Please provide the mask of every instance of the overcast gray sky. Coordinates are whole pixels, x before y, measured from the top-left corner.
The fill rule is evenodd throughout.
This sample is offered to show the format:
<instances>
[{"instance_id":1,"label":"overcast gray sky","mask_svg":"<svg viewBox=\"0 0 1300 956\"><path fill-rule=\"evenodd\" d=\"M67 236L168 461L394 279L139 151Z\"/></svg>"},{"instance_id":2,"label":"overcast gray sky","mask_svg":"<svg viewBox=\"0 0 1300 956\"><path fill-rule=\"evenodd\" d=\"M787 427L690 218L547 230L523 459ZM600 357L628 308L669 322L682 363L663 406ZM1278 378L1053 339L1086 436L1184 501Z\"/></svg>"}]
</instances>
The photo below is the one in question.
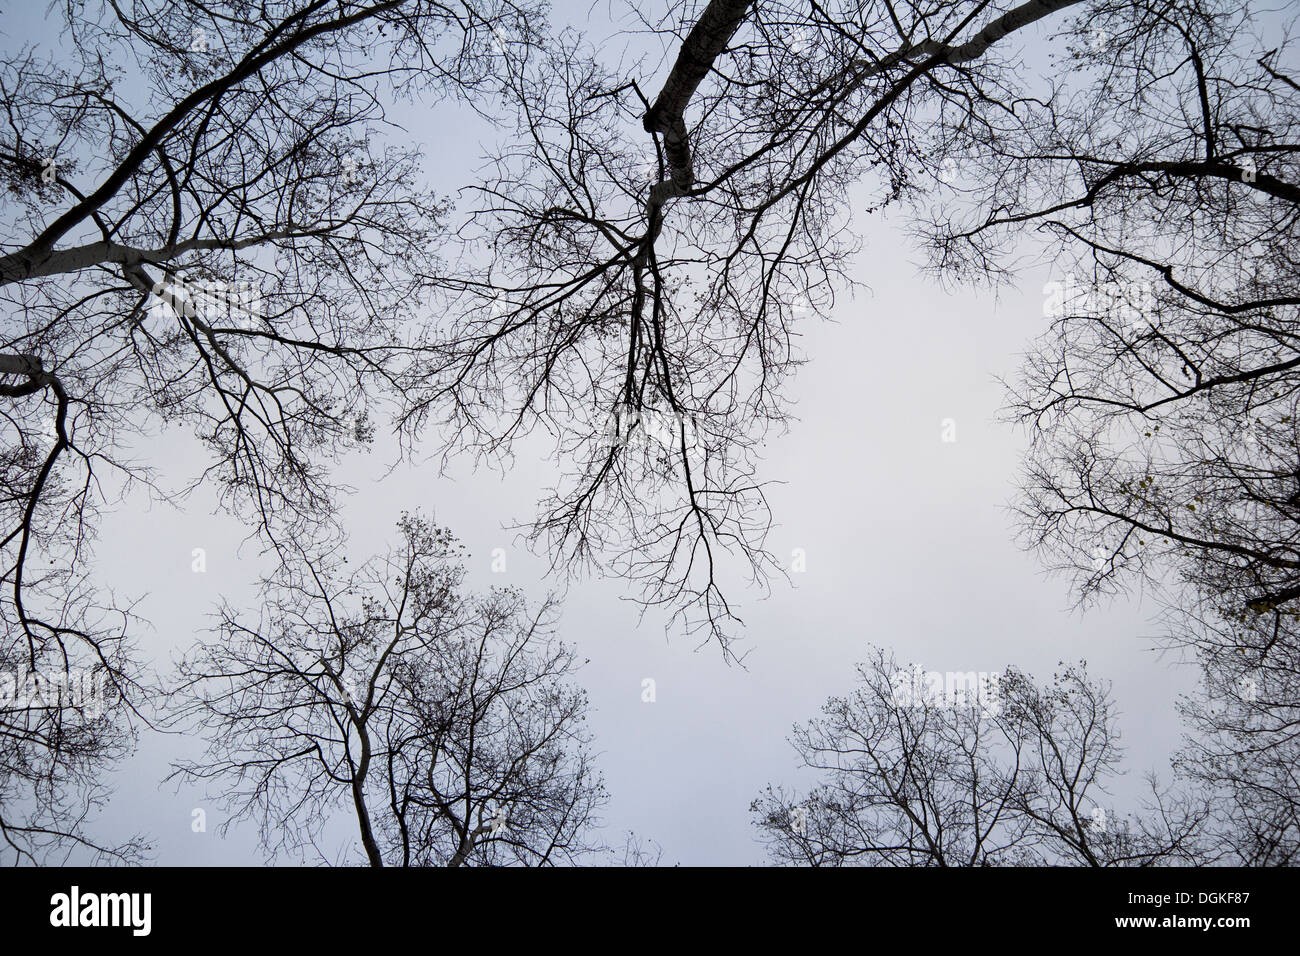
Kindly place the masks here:
<instances>
[{"instance_id":1,"label":"overcast gray sky","mask_svg":"<svg viewBox=\"0 0 1300 956\"><path fill-rule=\"evenodd\" d=\"M1191 686L1195 674L1157 659L1150 649L1156 605L1133 598L1074 614L1067 581L1046 578L1033 557L1017 550L1007 504L1013 493L1021 437L996 417L1005 397L995 378L1013 373L1029 340L1045 329L1041 291L1048 271L1027 272L1018 289L1001 295L942 291L921 278L903 215L858 218L854 226L866 241L851 270L870 293L840 298L828 322L808 316L801 330L807 362L790 388L797 421L768 443L762 477L774 482L772 548L788 562L793 548L805 549L808 571L774 582L772 594L736 593L745 622L745 667L727 665L716 648L665 629L662 615L641 615L626 585L615 579L582 581L568 591L560 630L591 661L578 675L595 705L591 722L612 799L605 818L611 842L629 827L663 845L665 862L744 865L763 862L746 809L765 783L807 784L785 739L792 724L814 715L826 697L851 689L854 665L873 643L935 671L1000 671L1012 663L1046 679L1060 660L1086 658L1092 674L1112 680L1131 769L1116 802L1136 793L1147 768L1168 774L1168 756L1178 740L1175 695ZM137 612L154 627L140 637L145 652L161 664L180 654L206 626L218 597L247 604L260 564L257 547L204 489L177 510L134 494L104 517L96 557L97 575L124 596L140 596ZM510 473L404 466L386 476L392 450L377 440L373 454L346 459L341 471L355 489L343 512L359 560L385 548L402 509L428 509L470 548L471 585L517 584L537 600L548 590L544 562L526 551L504 527L529 517L555 467L540 448L523 450ZM113 777L117 789L100 826L115 835L141 829L154 839L159 864L258 863L255 835L247 827L219 837L220 810L199 791L161 783L169 762L197 742L146 733L138 753ZM464 183L493 131L448 104L419 104L403 115L411 134L427 146L430 178L447 192ZM192 437L179 429L137 443L134 455L163 464L163 476L176 486L202 471L206 458ZM43 29L38 10L28 7L5 27L11 46ZM579 19L594 31L608 29L585 5L561 6L556 19ZM507 549L507 573L491 573L491 552ZM191 572L191 551L205 548L207 572ZM354 841L350 819L339 819L339 848ZM207 833L191 831L193 809L207 811ZM642 679L656 680L657 700L642 703ZM955 419L957 441L941 441L941 421Z\"/></svg>"}]
</instances>

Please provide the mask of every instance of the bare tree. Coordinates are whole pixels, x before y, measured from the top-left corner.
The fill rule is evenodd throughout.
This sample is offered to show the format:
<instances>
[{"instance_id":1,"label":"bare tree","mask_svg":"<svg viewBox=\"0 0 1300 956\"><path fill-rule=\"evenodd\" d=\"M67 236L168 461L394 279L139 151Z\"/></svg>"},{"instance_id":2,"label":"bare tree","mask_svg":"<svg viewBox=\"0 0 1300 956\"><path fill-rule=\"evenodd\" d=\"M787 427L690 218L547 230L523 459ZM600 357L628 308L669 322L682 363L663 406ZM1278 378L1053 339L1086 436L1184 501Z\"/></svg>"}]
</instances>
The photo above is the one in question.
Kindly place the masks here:
<instances>
[{"instance_id":1,"label":"bare tree","mask_svg":"<svg viewBox=\"0 0 1300 956\"><path fill-rule=\"evenodd\" d=\"M57 674L88 665L103 670L125 719L139 719L141 673L130 664L129 611L96 585L85 569L100 507L139 483L171 500L205 480L220 488L223 502L272 543L322 532L330 517L333 486L324 466L337 451L369 442L376 410L394 398L395 363L419 341L410 319L425 304L444 204L421 180L418 149L392 144L383 104L394 95L457 96L491 90L505 51L528 47L533 7L504 1L483 7L412 0L285 0L192 4L66 0L50 10L62 32L45 46L28 46L0 57L0 283L0 395L6 432L0 452L0 610L5 630L0 659L25 673ZM25 758L11 760L2 793L45 764L68 780L87 778L92 762L121 753L131 728L121 725L96 743L63 734L44 714L4 711ZM212 454L204 474L164 474L126 449L165 424L187 425Z\"/></svg>"},{"instance_id":2,"label":"bare tree","mask_svg":"<svg viewBox=\"0 0 1300 956\"><path fill-rule=\"evenodd\" d=\"M373 866L548 865L577 859L596 848L590 833L606 792L590 761L586 694L567 683L577 661L551 631L556 606L548 601L531 614L518 591L500 589L478 598L459 593L464 572L451 534L409 514L400 523L402 546L351 571L345 557L303 557L265 581L266 609L254 625L226 607L215 640L199 646L183 660L174 720L203 734L206 755L177 765L177 779L212 782L231 814L223 826L244 818L256 819L268 852L317 850L322 828L340 808L354 817L365 859Z\"/></svg>"},{"instance_id":3,"label":"bare tree","mask_svg":"<svg viewBox=\"0 0 1300 956\"><path fill-rule=\"evenodd\" d=\"M88 824L110 794L100 779L100 771L129 753L136 737L130 710L121 706L120 690L122 675L135 669L119 639L105 639L90 649L69 638L62 644L54 640L33 650L13 641L0 642L0 858L11 865L137 863L146 859L151 847L140 835L115 843L96 836Z\"/></svg>"},{"instance_id":4,"label":"bare tree","mask_svg":"<svg viewBox=\"0 0 1300 956\"><path fill-rule=\"evenodd\" d=\"M1299 494L1294 396L1297 275L1293 256L1300 199L1297 134L1300 129L1300 91L1284 22L1257 23L1249 9L1238 4L1099 4L1092 24L1099 42L1076 53L1086 80L1025 101L995 129L965 142L980 154L969 178L969 208L935 225L936 265L954 275L997 277L1027 226L1048 237L1054 279L1045 304L1053 328L1032 353L1014 390L1014 410L1033 438L1021 509L1028 537L1061 567L1073 570L1084 595L1113 589L1135 575L1212 595L1235 615L1264 613L1300 597L1295 540Z\"/></svg>"},{"instance_id":5,"label":"bare tree","mask_svg":"<svg viewBox=\"0 0 1300 956\"><path fill-rule=\"evenodd\" d=\"M1152 776L1150 804L1137 813L1120 814L1111 807L1108 788L1118 776L1122 756L1108 686L1087 678L1083 664L1067 666L1045 687L1013 668L999 675L964 675L961 686L940 684L913 668L899 668L892 656L879 649L858 670L859 686L851 696L830 698L821 717L796 727L791 742L804 765L820 774L821 781L805 795L769 786L750 808L762 842L775 862L792 865L963 866L1052 865L1093 866L1142 866L1160 863L1202 863L1212 858L1200 836L1209 811L1201 800L1161 789Z\"/></svg>"},{"instance_id":6,"label":"bare tree","mask_svg":"<svg viewBox=\"0 0 1300 956\"><path fill-rule=\"evenodd\" d=\"M1295 861L1299 799L1293 732L1300 584L1300 409L1297 405L1300 277L1294 250L1300 237L1300 67L1292 41L1296 12L1217 2L1154 2L1093 4L1087 34L1069 50L1072 71L1040 91L1025 85L1013 107L953 130L949 146L962 160L962 196L932 219L929 232L936 271L965 279L1000 281L1016 274L1015 261L1029 239L1053 268L1043 303L1052 328L1034 347L1012 392L1012 414L1027 427L1032 441L1019 508L1027 540L1057 568L1072 574L1082 600L1141 584L1152 586L1170 609L1165 643L1201 668L1204 686L1183 705L1190 732L1177 766L1212 793L1219 839L1239 863L1271 865Z\"/></svg>"},{"instance_id":7,"label":"bare tree","mask_svg":"<svg viewBox=\"0 0 1300 956\"><path fill-rule=\"evenodd\" d=\"M1300 861L1300 640L1293 617L1276 612L1226 620L1211 601L1201 609L1182 612L1171 624L1171 643L1181 651L1193 647L1204 678L1197 692L1180 702L1189 732L1176 761L1179 771L1213 795L1213 831L1232 862L1250 866L1294 865Z\"/></svg>"},{"instance_id":8,"label":"bare tree","mask_svg":"<svg viewBox=\"0 0 1300 956\"><path fill-rule=\"evenodd\" d=\"M414 434L432 419L448 428L458 447L491 456L508 456L517 440L536 431L553 437L566 472L528 528L561 569L609 566L643 586L642 597L729 648L734 611L723 585L745 573L762 583L779 567L763 545L770 521L756 457L766 433L788 417L784 385L800 360L796 344L799 316L827 305L855 243L847 224L846 186L861 179L876 191L875 209L899 200L942 157L920 133L938 112L994 103L1005 93L1006 39L1076 4L1073 0L1033 0L1012 6L985 2L800 4L715 0L680 4L642 26L669 51L666 77L641 63L606 63L579 38L566 34L511 77L520 133L504 146L479 190L482 202L461 233L491 267L451 283L462 304L450 312L405 424Z\"/></svg>"},{"instance_id":9,"label":"bare tree","mask_svg":"<svg viewBox=\"0 0 1300 956\"><path fill-rule=\"evenodd\" d=\"M621 851L617 856L611 853L609 863L613 866L640 868L651 868L661 866L663 848L657 841L642 836L633 831L627 831Z\"/></svg>"}]
</instances>

